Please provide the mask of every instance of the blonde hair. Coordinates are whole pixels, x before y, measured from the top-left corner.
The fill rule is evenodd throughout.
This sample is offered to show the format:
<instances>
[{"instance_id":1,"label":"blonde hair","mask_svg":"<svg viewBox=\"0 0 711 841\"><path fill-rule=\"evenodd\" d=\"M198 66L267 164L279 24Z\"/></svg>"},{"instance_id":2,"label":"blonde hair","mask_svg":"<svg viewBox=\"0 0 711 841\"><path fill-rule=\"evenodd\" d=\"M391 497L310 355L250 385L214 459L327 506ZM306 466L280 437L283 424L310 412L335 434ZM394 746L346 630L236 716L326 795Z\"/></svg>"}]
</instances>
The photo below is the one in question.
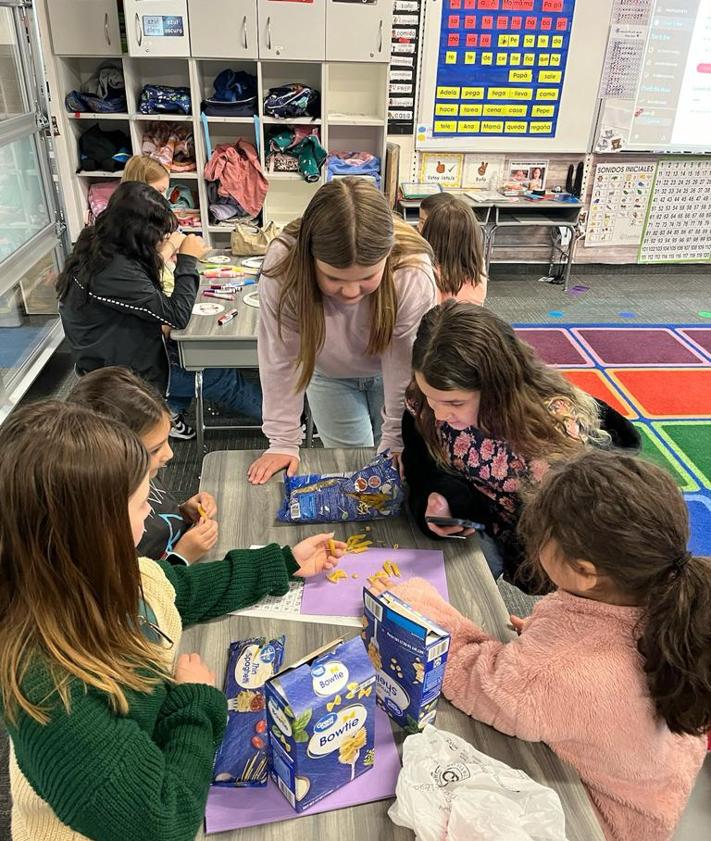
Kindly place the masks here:
<instances>
[{"instance_id":1,"label":"blonde hair","mask_svg":"<svg viewBox=\"0 0 711 841\"><path fill-rule=\"evenodd\" d=\"M484 241L480 225L472 209L458 198L452 196L450 201L437 204L429 211L421 231L423 238L427 240L433 249L436 263L436 278L438 287L442 293L456 296L465 284L480 285L485 274Z\"/></svg>"},{"instance_id":2,"label":"blonde hair","mask_svg":"<svg viewBox=\"0 0 711 841\"><path fill-rule=\"evenodd\" d=\"M315 276L315 259L340 269L355 265L368 267L386 259L382 280L375 292L370 295L371 327L367 353L374 356L383 352L390 343L397 318L398 304L393 275L399 268L433 261L432 249L413 228L393 215L382 193L363 178L347 177L330 182L320 188L311 200L302 217L288 224L279 240L288 247L288 253L269 273L283 279L277 310L279 334L286 316L293 321L299 329L300 345L296 365L299 370L298 390L305 388L313 375L316 358L325 341L325 323L321 292Z\"/></svg>"},{"instance_id":3,"label":"blonde hair","mask_svg":"<svg viewBox=\"0 0 711 841\"><path fill-rule=\"evenodd\" d=\"M71 685L76 680L105 694L112 709L120 715L128 711L127 691L149 693L159 681L169 679L162 664L162 651L143 636L139 628L139 600L142 594L140 571L129 518L128 501L148 475L149 456L137 436L123 425L77 405L45 400L15 411L5 424L0 445L0 535L0 698L5 718L13 724L20 709L40 724L48 722L48 710L57 695L68 711ZM27 692L23 685L30 669L44 669L53 690L49 693Z\"/></svg>"},{"instance_id":4,"label":"blonde hair","mask_svg":"<svg viewBox=\"0 0 711 841\"><path fill-rule=\"evenodd\" d=\"M151 185L162 179L170 174L169 170L160 162L150 157L142 155L137 155L130 158L126 164L121 180L122 182L135 181Z\"/></svg>"}]
</instances>

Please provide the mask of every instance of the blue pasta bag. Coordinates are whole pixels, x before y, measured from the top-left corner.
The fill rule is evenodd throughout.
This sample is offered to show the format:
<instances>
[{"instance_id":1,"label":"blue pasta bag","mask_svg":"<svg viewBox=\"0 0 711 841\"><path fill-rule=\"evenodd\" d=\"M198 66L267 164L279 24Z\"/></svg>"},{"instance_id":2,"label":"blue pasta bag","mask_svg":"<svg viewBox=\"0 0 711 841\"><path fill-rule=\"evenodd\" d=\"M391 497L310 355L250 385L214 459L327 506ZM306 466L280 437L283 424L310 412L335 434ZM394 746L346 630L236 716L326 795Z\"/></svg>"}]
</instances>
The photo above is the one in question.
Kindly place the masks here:
<instances>
[{"instance_id":1,"label":"blue pasta bag","mask_svg":"<svg viewBox=\"0 0 711 841\"><path fill-rule=\"evenodd\" d=\"M240 787L266 786L269 772L269 746L266 717L264 683L281 669L284 654L285 636L268 642L265 638L255 638L234 642L230 646L224 688L228 701L228 720L224 738L215 758L213 773L213 784L221 786Z\"/></svg>"},{"instance_id":2,"label":"blue pasta bag","mask_svg":"<svg viewBox=\"0 0 711 841\"><path fill-rule=\"evenodd\" d=\"M351 473L315 474L286 477L284 481L285 497L277 515L278 521L298 523L326 523L350 521L366 521L395 516L399 514L403 499L402 485L399 473L389 453L385 451L364 467Z\"/></svg>"}]
</instances>

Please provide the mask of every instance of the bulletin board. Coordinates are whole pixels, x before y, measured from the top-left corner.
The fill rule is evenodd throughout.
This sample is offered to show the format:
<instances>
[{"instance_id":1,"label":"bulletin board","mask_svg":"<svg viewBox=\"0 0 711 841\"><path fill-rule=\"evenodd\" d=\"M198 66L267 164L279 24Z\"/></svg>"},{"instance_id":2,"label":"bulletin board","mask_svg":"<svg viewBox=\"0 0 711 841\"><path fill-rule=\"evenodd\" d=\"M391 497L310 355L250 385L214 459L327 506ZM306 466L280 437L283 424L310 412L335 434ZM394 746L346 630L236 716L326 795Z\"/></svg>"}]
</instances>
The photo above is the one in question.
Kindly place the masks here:
<instances>
[{"instance_id":1,"label":"bulletin board","mask_svg":"<svg viewBox=\"0 0 711 841\"><path fill-rule=\"evenodd\" d=\"M575 153L587 151L596 117L598 89L608 35L612 0L482 0L427 0L421 90L416 131L417 150Z\"/></svg>"}]
</instances>

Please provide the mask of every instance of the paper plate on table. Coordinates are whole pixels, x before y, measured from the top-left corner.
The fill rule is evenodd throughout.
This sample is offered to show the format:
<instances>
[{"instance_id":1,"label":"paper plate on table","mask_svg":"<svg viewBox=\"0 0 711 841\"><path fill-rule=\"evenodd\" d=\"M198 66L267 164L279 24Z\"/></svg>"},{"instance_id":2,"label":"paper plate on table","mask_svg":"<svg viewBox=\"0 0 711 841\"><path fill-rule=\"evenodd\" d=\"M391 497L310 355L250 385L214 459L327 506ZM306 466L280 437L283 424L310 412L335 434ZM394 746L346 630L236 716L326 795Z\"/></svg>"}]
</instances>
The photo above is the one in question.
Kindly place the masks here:
<instances>
[{"instance_id":1,"label":"paper plate on table","mask_svg":"<svg viewBox=\"0 0 711 841\"><path fill-rule=\"evenodd\" d=\"M200 262L214 264L225 264L231 262L231 257L227 255L217 255L203 258Z\"/></svg>"},{"instance_id":2,"label":"paper plate on table","mask_svg":"<svg viewBox=\"0 0 711 841\"><path fill-rule=\"evenodd\" d=\"M258 291L257 289L245 294L242 299L242 303L248 306L255 308L259 308L260 307Z\"/></svg>"},{"instance_id":3,"label":"paper plate on table","mask_svg":"<svg viewBox=\"0 0 711 841\"><path fill-rule=\"evenodd\" d=\"M241 266L245 269L250 269L258 272L261 268L264 258L265 257L252 257L241 260Z\"/></svg>"},{"instance_id":4,"label":"paper plate on table","mask_svg":"<svg viewBox=\"0 0 711 841\"><path fill-rule=\"evenodd\" d=\"M209 302L201 302L194 305L192 312L195 315L204 315L202 316L218 315L224 311L224 306L220 304Z\"/></svg>"}]
</instances>

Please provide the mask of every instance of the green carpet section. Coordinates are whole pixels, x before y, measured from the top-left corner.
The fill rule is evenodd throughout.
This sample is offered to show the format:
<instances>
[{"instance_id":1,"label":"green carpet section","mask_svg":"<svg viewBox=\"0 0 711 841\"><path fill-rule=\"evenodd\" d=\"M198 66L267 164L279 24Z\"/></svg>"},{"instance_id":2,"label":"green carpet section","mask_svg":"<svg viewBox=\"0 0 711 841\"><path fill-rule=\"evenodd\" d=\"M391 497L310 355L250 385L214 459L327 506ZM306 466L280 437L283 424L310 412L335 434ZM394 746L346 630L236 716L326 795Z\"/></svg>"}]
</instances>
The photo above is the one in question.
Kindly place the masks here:
<instances>
[{"instance_id":1,"label":"green carpet section","mask_svg":"<svg viewBox=\"0 0 711 841\"><path fill-rule=\"evenodd\" d=\"M711 487L711 421L659 421L652 424L654 428L670 447L697 477L705 488Z\"/></svg>"},{"instance_id":2,"label":"green carpet section","mask_svg":"<svg viewBox=\"0 0 711 841\"><path fill-rule=\"evenodd\" d=\"M699 489L699 485L694 480L692 476L673 458L664 445L650 429L648 425L640 422L635 422L634 426L639 430L642 440L642 456L671 473L680 489L684 491L694 491ZM680 454L685 461L684 456Z\"/></svg>"}]
</instances>

